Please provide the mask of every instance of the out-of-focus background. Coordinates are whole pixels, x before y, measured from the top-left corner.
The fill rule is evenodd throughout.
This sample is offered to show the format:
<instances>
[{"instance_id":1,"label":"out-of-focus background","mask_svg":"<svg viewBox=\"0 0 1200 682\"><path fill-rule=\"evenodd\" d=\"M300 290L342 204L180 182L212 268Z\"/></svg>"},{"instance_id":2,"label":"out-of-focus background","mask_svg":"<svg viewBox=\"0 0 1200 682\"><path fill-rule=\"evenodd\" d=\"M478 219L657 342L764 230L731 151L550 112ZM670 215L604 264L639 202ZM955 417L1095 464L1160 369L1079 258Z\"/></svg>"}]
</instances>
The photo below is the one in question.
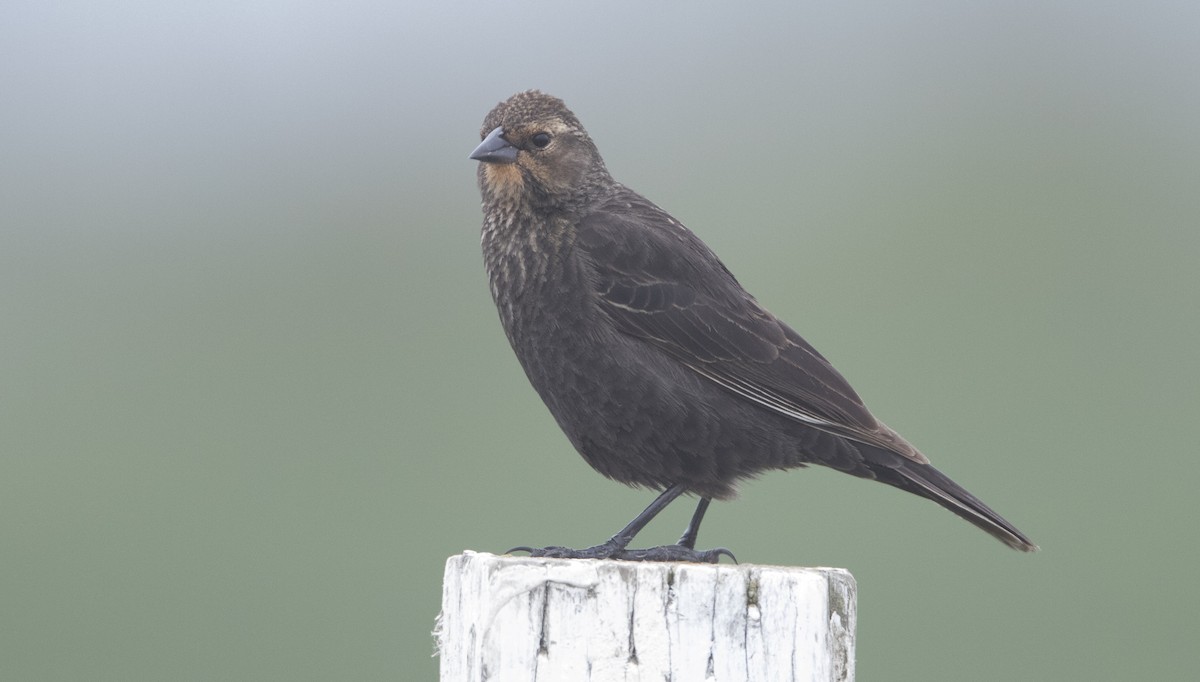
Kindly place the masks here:
<instances>
[{"instance_id":1,"label":"out-of-focus background","mask_svg":"<svg viewBox=\"0 0 1200 682\"><path fill-rule=\"evenodd\" d=\"M746 485L740 500L712 508L701 544L731 546L743 562L848 567L860 583L860 680L1181 680L1194 670L1200 588L1197 583L1200 374L1200 4L1181 2L802 2L780 9L621 1L583 7L553 2L9 2L0 9L0 677L7 680L434 679L431 638L444 558L466 548L499 552L518 544L590 545L611 535L653 497L601 479L572 450L524 379L497 322L479 256L475 164L467 160L488 109L514 92L535 86L565 98L594 136L615 176L665 207L703 237L762 303L795 326L839 367L878 415L1044 547L1037 555L1016 554L928 501L823 469L776 473ZM673 541L692 509L684 502L643 533L646 544Z\"/></svg>"}]
</instances>

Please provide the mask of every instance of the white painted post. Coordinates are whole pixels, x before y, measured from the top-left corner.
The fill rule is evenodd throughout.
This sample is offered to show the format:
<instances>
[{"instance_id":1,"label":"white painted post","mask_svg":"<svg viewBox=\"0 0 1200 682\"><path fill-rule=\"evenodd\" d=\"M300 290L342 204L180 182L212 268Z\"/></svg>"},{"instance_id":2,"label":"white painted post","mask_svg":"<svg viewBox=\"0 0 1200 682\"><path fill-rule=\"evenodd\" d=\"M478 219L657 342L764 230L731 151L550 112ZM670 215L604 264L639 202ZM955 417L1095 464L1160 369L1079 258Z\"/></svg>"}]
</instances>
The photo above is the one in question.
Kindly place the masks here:
<instances>
[{"instance_id":1,"label":"white painted post","mask_svg":"<svg viewBox=\"0 0 1200 682\"><path fill-rule=\"evenodd\" d=\"M492 555L467 551L446 561L442 607L435 633L441 664L440 682L557 682L583 680L595 682L650 680L672 682L769 682L853 682L855 662L856 584L845 569L552 559Z\"/></svg>"}]
</instances>

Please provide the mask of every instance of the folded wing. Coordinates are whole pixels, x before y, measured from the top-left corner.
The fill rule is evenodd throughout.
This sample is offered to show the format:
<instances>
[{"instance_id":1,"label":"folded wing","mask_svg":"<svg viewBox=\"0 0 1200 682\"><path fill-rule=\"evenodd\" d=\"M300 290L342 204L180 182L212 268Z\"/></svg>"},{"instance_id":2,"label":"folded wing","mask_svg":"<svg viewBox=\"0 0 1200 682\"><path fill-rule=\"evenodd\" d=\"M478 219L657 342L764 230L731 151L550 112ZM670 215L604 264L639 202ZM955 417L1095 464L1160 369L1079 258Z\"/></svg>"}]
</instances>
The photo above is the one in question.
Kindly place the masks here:
<instances>
[{"instance_id":1,"label":"folded wing","mask_svg":"<svg viewBox=\"0 0 1200 682\"><path fill-rule=\"evenodd\" d=\"M593 272L593 284L598 304L620 331L648 342L707 379L744 398L787 417L840 436L886 449L919 463L929 462L921 453L873 416L843 377L804 339L758 304L699 239L651 203L631 193L610 202L580 223L576 241Z\"/></svg>"}]
</instances>

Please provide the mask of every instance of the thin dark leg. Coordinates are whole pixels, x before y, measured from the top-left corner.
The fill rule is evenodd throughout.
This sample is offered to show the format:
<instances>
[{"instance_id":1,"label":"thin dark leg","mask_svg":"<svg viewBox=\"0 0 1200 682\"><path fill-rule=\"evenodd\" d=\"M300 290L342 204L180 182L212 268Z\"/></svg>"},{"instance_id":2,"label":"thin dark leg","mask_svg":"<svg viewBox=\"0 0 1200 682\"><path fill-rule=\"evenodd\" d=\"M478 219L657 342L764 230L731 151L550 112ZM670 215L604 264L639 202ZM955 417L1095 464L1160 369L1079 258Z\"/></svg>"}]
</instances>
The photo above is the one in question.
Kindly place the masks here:
<instances>
[{"instance_id":1,"label":"thin dark leg","mask_svg":"<svg viewBox=\"0 0 1200 682\"><path fill-rule=\"evenodd\" d=\"M705 497L700 499L695 511L686 529L677 544L690 549L694 549L698 534L700 524L712 499Z\"/></svg>"},{"instance_id":2,"label":"thin dark leg","mask_svg":"<svg viewBox=\"0 0 1200 682\"><path fill-rule=\"evenodd\" d=\"M621 554L632 540L647 524L673 501L685 491L684 484L675 484L663 491L655 500L627 525L604 543L581 550L555 546L542 548L518 547L511 549L509 553L516 551L527 551L530 556L560 558L595 558L599 559L614 558Z\"/></svg>"},{"instance_id":3,"label":"thin dark leg","mask_svg":"<svg viewBox=\"0 0 1200 682\"><path fill-rule=\"evenodd\" d=\"M685 491L685 485L677 483L666 489L644 510L605 544L613 543L620 550L624 550L636 535L654 518L673 501Z\"/></svg>"},{"instance_id":4,"label":"thin dark leg","mask_svg":"<svg viewBox=\"0 0 1200 682\"><path fill-rule=\"evenodd\" d=\"M724 548L702 551L695 550L694 546L699 526L710 500L703 497L679 544L635 550L625 549L634 537L655 517L687 489L684 484L675 484L666 489L644 510L633 520L606 542L599 545L580 550L554 546L541 548L517 547L507 552L524 551L535 557L568 558L616 559L635 561L680 561L706 563L716 563L723 554L736 561L731 552Z\"/></svg>"}]
</instances>

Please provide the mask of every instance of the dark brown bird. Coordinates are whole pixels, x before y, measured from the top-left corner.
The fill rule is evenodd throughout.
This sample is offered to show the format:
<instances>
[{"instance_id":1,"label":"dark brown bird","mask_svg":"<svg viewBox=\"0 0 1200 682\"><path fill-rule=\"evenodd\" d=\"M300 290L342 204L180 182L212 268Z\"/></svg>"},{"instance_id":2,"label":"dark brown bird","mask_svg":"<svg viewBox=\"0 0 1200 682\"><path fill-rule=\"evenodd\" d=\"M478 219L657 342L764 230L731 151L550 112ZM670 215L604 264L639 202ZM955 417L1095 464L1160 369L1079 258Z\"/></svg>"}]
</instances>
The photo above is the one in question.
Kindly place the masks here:
<instances>
[{"instance_id":1,"label":"dark brown bird","mask_svg":"<svg viewBox=\"0 0 1200 682\"><path fill-rule=\"evenodd\" d=\"M607 542L580 551L561 547L519 548L537 556L701 561L716 562L728 550L694 550L698 528L710 500L733 497L737 482L768 470L818 464L882 482L937 502L1017 550L1032 551L1038 548L1013 525L929 464L923 454L876 418L842 376L798 334L758 304L699 238L655 204L612 179L589 134L560 99L530 90L499 104L487 115L472 159L477 160L483 211L482 246L491 289L505 332L531 383L573 445L593 468L613 480L663 491L648 508ZM686 492L700 497L696 512L678 544L644 550L626 549L635 534L674 499Z\"/></svg>"}]
</instances>

